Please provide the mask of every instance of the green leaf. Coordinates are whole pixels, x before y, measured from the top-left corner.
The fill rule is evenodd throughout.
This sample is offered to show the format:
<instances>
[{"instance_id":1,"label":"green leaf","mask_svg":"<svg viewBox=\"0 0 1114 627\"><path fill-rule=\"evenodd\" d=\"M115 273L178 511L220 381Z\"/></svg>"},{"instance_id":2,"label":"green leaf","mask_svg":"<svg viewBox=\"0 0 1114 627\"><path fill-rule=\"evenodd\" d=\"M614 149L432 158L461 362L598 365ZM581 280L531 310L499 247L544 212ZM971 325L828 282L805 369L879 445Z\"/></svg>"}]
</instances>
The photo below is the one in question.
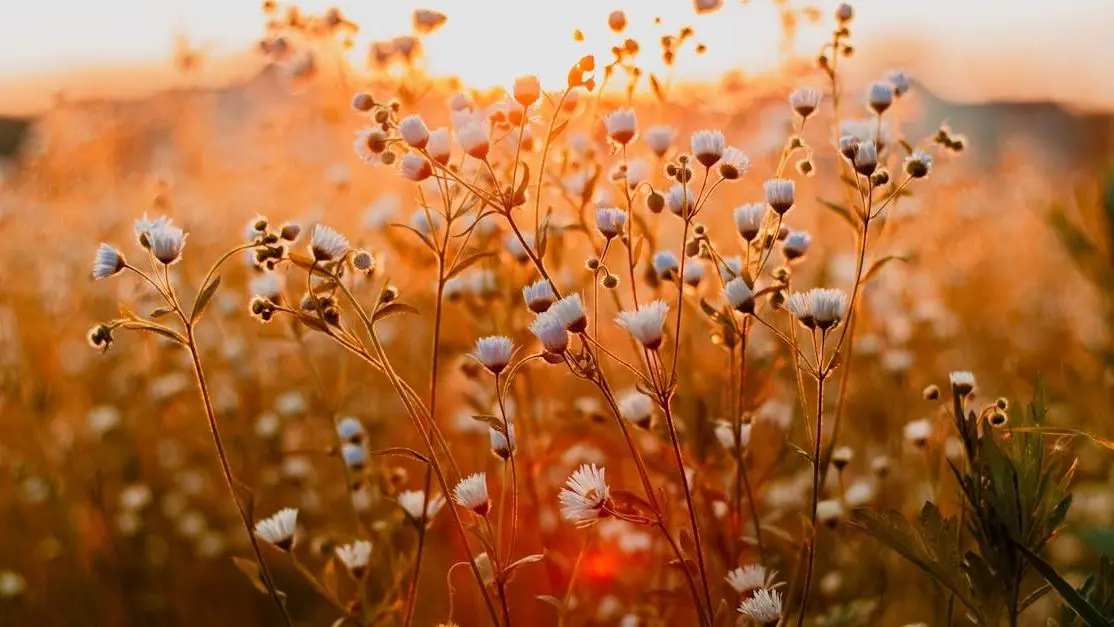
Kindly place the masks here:
<instances>
[{"instance_id":1,"label":"green leaf","mask_svg":"<svg viewBox=\"0 0 1114 627\"><path fill-rule=\"evenodd\" d=\"M1017 550L1026 558L1032 566L1057 592L1070 607L1090 627L1109 627L1111 621L1104 616L1095 608L1085 598L1057 573L1050 564L1011 537L1012 542Z\"/></svg>"},{"instance_id":2,"label":"green leaf","mask_svg":"<svg viewBox=\"0 0 1114 627\"><path fill-rule=\"evenodd\" d=\"M190 318L191 322L196 322L200 317L210 302L221 282L221 277L217 274L210 283L203 288L199 294L194 304Z\"/></svg>"},{"instance_id":3,"label":"green leaf","mask_svg":"<svg viewBox=\"0 0 1114 627\"><path fill-rule=\"evenodd\" d=\"M1097 551L1107 556L1114 557L1114 528L1103 528L1101 529L1093 529L1083 530L1076 533L1077 537Z\"/></svg>"}]
</instances>

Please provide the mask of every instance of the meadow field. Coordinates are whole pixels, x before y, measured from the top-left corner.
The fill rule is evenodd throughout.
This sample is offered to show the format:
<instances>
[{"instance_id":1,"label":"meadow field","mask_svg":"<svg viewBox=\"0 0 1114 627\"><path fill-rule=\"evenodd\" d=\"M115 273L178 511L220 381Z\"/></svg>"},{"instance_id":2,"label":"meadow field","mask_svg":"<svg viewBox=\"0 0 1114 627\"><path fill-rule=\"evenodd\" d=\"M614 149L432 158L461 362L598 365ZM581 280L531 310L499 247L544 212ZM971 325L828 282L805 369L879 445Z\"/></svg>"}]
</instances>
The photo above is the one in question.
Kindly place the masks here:
<instances>
[{"instance_id":1,"label":"meadow field","mask_svg":"<svg viewBox=\"0 0 1114 627\"><path fill-rule=\"evenodd\" d=\"M945 101L899 67L862 81L855 6L784 13L831 33L816 55L785 60L777 72L696 80L673 68L704 54L700 30L655 19L656 40L626 38L627 23L654 17L614 11L607 20L610 54L571 56L559 87L532 75L506 76L501 89L481 89L424 71L422 40L454 16L415 10L412 33L377 42L354 64L348 41L360 31L339 9L316 14L267 1L252 70L222 85L183 85L134 97L58 97L45 109L8 128L0 187L0 626L664 626L1112 625L1114 618L1114 123L1111 116L1001 102L961 105ZM177 71L187 78L201 60L183 49ZM718 10L719 1L697 0L693 13Z\"/></svg>"}]
</instances>

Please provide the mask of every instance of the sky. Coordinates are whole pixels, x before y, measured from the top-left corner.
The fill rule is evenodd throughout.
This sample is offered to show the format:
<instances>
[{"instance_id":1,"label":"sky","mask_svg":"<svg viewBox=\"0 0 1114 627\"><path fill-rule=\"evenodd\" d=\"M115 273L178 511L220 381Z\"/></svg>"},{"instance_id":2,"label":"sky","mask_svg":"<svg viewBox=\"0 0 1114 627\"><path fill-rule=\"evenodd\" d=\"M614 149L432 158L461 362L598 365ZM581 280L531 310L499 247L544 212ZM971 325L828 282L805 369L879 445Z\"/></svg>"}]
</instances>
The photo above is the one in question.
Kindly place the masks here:
<instances>
[{"instance_id":1,"label":"sky","mask_svg":"<svg viewBox=\"0 0 1114 627\"><path fill-rule=\"evenodd\" d=\"M551 86L563 81L566 70L581 54L604 51L617 40L605 27L608 12L624 8L630 17L629 34L649 43L665 31L651 23L656 15L674 29L690 23L709 50L704 57L687 59L676 70L687 77L713 77L730 68L759 73L778 67L779 18L771 0L725 0L724 8L712 14L697 16L689 0L304 0L299 6L314 13L335 5L361 26L360 42L408 33L413 8L435 9L449 14L449 22L426 40L428 70L436 74L454 74L479 87L509 84L516 74L537 73ZM1114 108L1114 20L1114 0L858 0L854 34L862 46L878 41L887 61L907 68L928 84L961 99L975 100L986 97L1047 98ZM175 35L186 35L192 44L218 59L244 51L262 34L263 20L258 0L26 0L4 0L10 4L0 24L0 86L67 87L89 69L170 66ZM801 29L798 52L811 54L830 31L834 0L815 0L808 4L822 10L826 23ZM579 27L585 34L588 44L573 43L572 32ZM805 6L805 0L788 0L792 6Z\"/></svg>"}]
</instances>

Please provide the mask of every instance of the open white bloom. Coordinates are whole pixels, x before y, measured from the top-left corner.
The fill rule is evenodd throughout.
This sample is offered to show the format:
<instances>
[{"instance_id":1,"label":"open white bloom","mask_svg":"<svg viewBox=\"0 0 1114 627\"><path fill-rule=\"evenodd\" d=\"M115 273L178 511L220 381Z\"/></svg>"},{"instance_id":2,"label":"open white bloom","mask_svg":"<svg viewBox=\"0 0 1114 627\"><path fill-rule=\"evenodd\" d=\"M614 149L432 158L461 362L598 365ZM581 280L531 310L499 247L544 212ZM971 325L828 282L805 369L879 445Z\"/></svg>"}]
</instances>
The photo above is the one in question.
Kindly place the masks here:
<instances>
[{"instance_id":1,"label":"open white bloom","mask_svg":"<svg viewBox=\"0 0 1114 627\"><path fill-rule=\"evenodd\" d=\"M579 294L572 294L559 300L551 306L550 311L557 322L568 331L572 333L582 333L587 327L587 320L581 299Z\"/></svg>"},{"instance_id":2,"label":"open white bloom","mask_svg":"<svg viewBox=\"0 0 1114 627\"><path fill-rule=\"evenodd\" d=\"M353 144L354 151L359 159L365 163L370 164L376 163L381 160L381 156L388 147L388 139L385 133L378 127L367 128L357 131Z\"/></svg>"},{"instance_id":3,"label":"open white bloom","mask_svg":"<svg viewBox=\"0 0 1114 627\"><path fill-rule=\"evenodd\" d=\"M908 423L904 426L903 433L905 439L914 446L918 448L923 448L931 437L933 430L931 421L927 419L920 419Z\"/></svg>"},{"instance_id":4,"label":"open white bloom","mask_svg":"<svg viewBox=\"0 0 1114 627\"><path fill-rule=\"evenodd\" d=\"M402 157L399 163L399 172L403 178L416 182L420 182L428 178L432 173L432 167L429 161L420 155L411 153Z\"/></svg>"},{"instance_id":5,"label":"open white bloom","mask_svg":"<svg viewBox=\"0 0 1114 627\"><path fill-rule=\"evenodd\" d=\"M342 442L361 443L366 436L366 432L361 422L356 417L344 417L336 425L336 432L338 437Z\"/></svg>"},{"instance_id":6,"label":"open white bloom","mask_svg":"<svg viewBox=\"0 0 1114 627\"><path fill-rule=\"evenodd\" d=\"M605 468L585 464L571 474L559 495L562 516L568 521L578 526L588 526L606 515L604 508L609 498L610 492L605 477Z\"/></svg>"},{"instance_id":7,"label":"open white bloom","mask_svg":"<svg viewBox=\"0 0 1114 627\"><path fill-rule=\"evenodd\" d=\"M840 501L832 499L821 500L817 505L817 518L820 523L833 528L844 515L845 511L843 505Z\"/></svg>"},{"instance_id":8,"label":"open white bloom","mask_svg":"<svg viewBox=\"0 0 1114 627\"><path fill-rule=\"evenodd\" d=\"M365 468L368 460L368 453L366 449L362 444L350 443L341 444L341 456L346 467L351 470L358 472Z\"/></svg>"},{"instance_id":9,"label":"open white bloom","mask_svg":"<svg viewBox=\"0 0 1114 627\"><path fill-rule=\"evenodd\" d=\"M430 133L426 149L432 158L443 165L447 164L451 156L452 149L450 131L446 128L438 128Z\"/></svg>"},{"instance_id":10,"label":"open white bloom","mask_svg":"<svg viewBox=\"0 0 1114 627\"><path fill-rule=\"evenodd\" d=\"M766 568L760 564L750 564L744 567L735 568L727 573L725 580L738 594L743 595L759 589L768 587L768 583L777 574L773 572L768 572Z\"/></svg>"},{"instance_id":11,"label":"open white bloom","mask_svg":"<svg viewBox=\"0 0 1114 627\"><path fill-rule=\"evenodd\" d=\"M723 295L731 307L736 310L743 313L754 313L755 307L755 299L754 292L742 277L737 277L728 281L723 289Z\"/></svg>"},{"instance_id":12,"label":"open white bloom","mask_svg":"<svg viewBox=\"0 0 1114 627\"><path fill-rule=\"evenodd\" d=\"M782 251L785 257L789 261L793 261L805 255L811 245L812 239L811 235L807 232L803 231L791 231L785 239L782 245Z\"/></svg>"},{"instance_id":13,"label":"open white bloom","mask_svg":"<svg viewBox=\"0 0 1114 627\"><path fill-rule=\"evenodd\" d=\"M491 451L497 457L503 460L508 460L517 449L514 424L508 421L506 435L500 431L489 427L489 438Z\"/></svg>"},{"instance_id":14,"label":"open white bloom","mask_svg":"<svg viewBox=\"0 0 1114 627\"><path fill-rule=\"evenodd\" d=\"M146 232L146 237L155 258L165 265L170 265L180 260L182 251L185 244L186 236L182 229L175 226L168 220L160 221Z\"/></svg>"},{"instance_id":15,"label":"open white bloom","mask_svg":"<svg viewBox=\"0 0 1114 627\"><path fill-rule=\"evenodd\" d=\"M807 328L819 328L823 330L828 330L838 325L846 314L847 300L846 294L841 290L836 289L814 288L804 293L794 293L787 299L786 308Z\"/></svg>"},{"instance_id":16,"label":"open white bloom","mask_svg":"<svg viewBox=\"0 0 1114 627\"><path fill-rule=\"evenodd\" d=\"M349 242L345 237L335 230L325 225L319 224L314 227L309 248L315 260L320 261L328 261L343 255L349 249Z\"/></svg>"},{"instance_id":17,"label":"open white bloom","mask_svg":"<svg viewBox=\"0 0 1114 627\"><path fill-rule=\"evenodd\" d=\"M669 310L669 304L663 300L657 300L640 307L634 311L621 311L616 319L618 324L626 330L647 349L656 350L661 344L665 320Z\"/></svg>"},{"instance_id":18,"label":"open white bloom","mask_svg":"<svg viewBox=\"0 0 1114 627\"><path fill-rule=\"evenodd\" d=\"M974 374L969 371L954 371L949 374L949 380L954 390L962 396L969 394L974 388L976 384L976 380Z\"/></svg>"},{"instance_id":19,"label":"open white bloom","mask_svg":"<svg viewBox=\"0 0 1114 627\"><path fill-rule=\"evenodd\" d=\"M482 516L486 515L490 507L490 502L486 480L486 473L481 472L472 474L460 480L453 490L453 499L457 504Z\"/></svg>"},{"instance_id":20,"label":"open white bloom","mask_svg":"<svg viewBox=\"0 0 1114 627\"><path fill-rule=\"evenodd\" d=\"M604 122L609 138L616 143L624 145L632 141L637 135L637 121L634 109L629 108L625 108L611 112L604 117Z\"/></svg>"},{"instance_id":21,"label":"open white bloom","mask_svg":"<svg viewBox=\"0 0 1114 627\"><path fill-rule=\"evenodd\" d=\"M512 233L507 235L504 241L505 248L514 260L520 263L524 263L530 260L530 251L535 247L534 235L528 233L523 235L522 240L516 235ZM529 245L530 250L526 249Z\"/></svg>"},{"instance_id":22,"label":"open white bloom","mask_svg":"<svg viewBox=\"0 0 1114 627\"><path fill-rule=\"evenodd\" d=\"M683 218L688 218L693 212L695 208L696 198L691 188L685 185L678 183L672 186L668 191L665 198L666 205L672 213Z\"/></svg>"},{"instance_id":23,"label":"open white bloom","mask_svg":"<svg viewBox=\"0 0 1114 627\"><path fill-rule=\"evenodd\" d=\"M486 122L471 122L458 128L457 133L457 139L463 151L468 155L479 160L485 160L488 154L490 149L489 131Z\"/></svg>"},{"instance_id":24,"label":"open white bloom","mask_svg":"<svg viewBox=\"0 0 1114 627\"><path fill-rule=\"evenodd\" d=\"M683 272L682 281L687 285L695 287L703 280L706 272L705 266L698 261L694 260L686 265Z\"/></svg>"},{"instance_id":25,"label":"open white bloom","mask_svg":"<svg viewBox=\"0 0 1114 627\"><path fill-rule=\"evenodd\" d=\"M439 494L430 497L423 513L423 506L426 500L425 492L421 490L402 491L397 497L398 504L416 524L423 524L435 517L445 503L444 497Z\"/></svg>"},{"instance_id":26,"label":"open white bloom","mask_svg":"<svg viewBox=\"0 0 1114 627\"><path fill-rule=\"evenodd\" d=\"M693 154L698 161L707 168L714 166L722 157L725 149L725 139L721 131L715 130L702 130L691 135L690 146Z\"/></svg>"},{"instance_id":27,"label":"open white bloom","mask_svg":"<svg viewBox=\"0 0 1114 627\"><path fill-rule=\"evenodd\" d=\"M865 506L875 499L876 487L873 481L867 480L860 480L851 484L846 490L843 496L843 500L845 505L850 508Z\"/></svg>"},{"instance_id":28,"label":"open white bloom","mask_svg":"<svg viewBox=\"0 0 1114 627\"><path fill-rule=\"evenodd\" d=\"M110 245L102 242L97 249L93 266L92 275L94 279L103 279L114 275L121 271L124 267L126 262L123 256L117 249Z\"/></svg>"},{"instance_id":29,"label":"open white bloom","mask_svg":"<svg viewBox=\"0 0 1114 627\"><path fill-rule=\"evenodd\" d=\"M510 362L514 348L513 342L510 338L503 336L489 336L478 339L472 355L493 374L498 375Z\"/></svg>"},{"instance_id":30,"label":"open white bloom","mask_svg":"<svg viewBox=\"0 0 1114 627\"><path fill-rule=\"evenodd\" d=\"M764 184L765 197L767 202L774 211L782 215L791 209L795 202L795 181L788 179L769 179Z\"/></svg>"},{"instance_id":31,"label":"open white bloom","mask_svg":"<svg viewBox=\"0 0 1114 627\"><path fill-rule=\"evenodd\" d=\"M794 111L803 118L806 118L816 111L823 95L819 89L808 87L803 88L799 88L790 93L789 98L789 102Z\"/></svg>"},{"instance_id":32,"label":"open white bloom","mask_svg":"<svg viewBox=\"0 0 1114 627\"><path fill-rule=\"evenodd\" d=\"M737 442L740 450L745 450L749 444L751 435L752 425L748 423L740 423L737 434L731 423L726 421L720 421L714 431L716 437L721 446L730 451L735 451Z\"/></svg>"},{"instance_id":33,"label":"open white bloom","mask_svg":"<svg viewBox=\"0 0 1114 627\"><path fill-rule=\"evenodd\" d=\"M867 99L869 107L880 115L882 113L890 107L893 101L894 93L894 86L886 82L875 82L868 87L867 94Z\"/></svg>"},{"instance_id":34,"label":"open white bloom","mask_svg":"<svg viewBox=\"0 0 1114 627\"><path fill-rule=\"evenodd\" d=\"M905 94L908 90L910 86L910 78L906 72L902 70L896 69L887 72L884 76L883 80L892 86L895 96L899 97Z\"/></svg>"},{"instance_id":35,"label":"open white bloom","mask_svg":"<svg viewBox=\"0 0 1114 627\"><path fill-rule=\"evenodd\" d=\"M399 132L405 142L412 147L420 150L426 147L430 138L430 132L420 115L411 115L402 119L399 124Z\"/></svg>"},{"instance_id":36,"label":"open white bloom","mask_svg":"<svg viewBox=\"0 0 1114 627\"><path fill-rule=\"evenodd\" d=\"M150 243L147 235L152 229L170 224L170 218L164 215L153 220L149 219L145 213L142 218L134 220L134 231L138 242L144 248L150 248Z\"/></svg>"},{"instance_id":37,"label":"open white bloom","mask_svg":"<svg viewBox=\"0 0 1114 627\"><path fill-rule=\"evenodd\" d=\"M741 150L732 146L728 146L725 150L719 163L719 171L721 176L727 180L734 180L739 178L749 169L750 163L749 157Z\"/></svg>"},{"instance_id":38,"label":"open white bloom","mask_svg":"<svg viewBox=\"0 0 1114 627\"><path fill-rule=\"evenodd\" d=\"M764 224L767 210L767 205L760 203L752 203L738 206L734 211L734 219L738 231L745 241L749 242L754 240L761 230Z\"/></svg>"},{"instance_id":39,"label":"open white bloom","mask_svg":"<svg viewBox=\"0 0 1114 627\"><path fill-rule=\"evenodd\" d=\"M782 608L782 594L764 587L756 590L752 596L741 602L738 608L738 612L746 616L759 625L764 627L777 624L781 618Z\"/></svg>"},{"instance_id":40,"label":"open white bloom","mask_svg":"<svg viewBox=\"0 0 1114 627\"><path fill-rule=\"evenodd\" d=\"M361 579L369 562L372 548L371 542L364 540L360 540L350 544L339 546L335 548L335 554L348 569L352 576L357 580Z\"/></svg>"},{"instance_id":41,"label":"open white bloom","mask_svg":"<svg viewBox=\"0 0 1114 627\"><path fill-rule=\"evenodd\" d=\"M636 390L631 390L618 399L618 408L621 417L643 428L648 428L650 425L654 407L652 398Z\"/></svg>"},{"instance_id":42,"label":"open white bloom","mask_svg":"<svg viewBox=\"0 0 1114 627\"><path fill-rule=\"evenodd\" d=\"M865 176L869 176L874 173L877 168L878 162L878 150L876 144L872 142L864 142L856 145L854 151L853 160L853 164L857 172Z\"/></svg>"},{"instance_id":43,"label":"open white bloom","mask_svg":"<svg viewBox=\"0 0 1114 627\"><path fill-rule=\"evenodd\" d=\"M662 251L655 254L652 259L652 266L659 279L665 279L679 270L679 262L675 254L670 251Z\"/></svg>"},{"instance_id":44,"label":"open white bloom","mask_svg":"<svg viewBox=\"0 0 1114 627\"><path fill-rule=\"evenodd\" d=\"M645 134L644 140L648 147L659 157L663 157L668 151L674 142L676 134L673 128L668 125L657 125L649 128Z\"/></svg>"},{"instance_id":45,"label":"open white bloom","mask_svg":"<svg viewBox=\"0 0 1114 627\"><path fill-rule=\"evenodd\" d=\"M596 212L596 222L597 228L604 237L608 239L612 239L622 233L627 221L627 215L625 211L617 208L599 208Z\"/></svg>"},{"instance_id":46,"label":"open white bloom","mask_svg":"<svg viewBox=\"0 0 1114 627\"><path fill-rule=\"evenodd\" d=\"M559 355L565 352L568 346L568 332L552 312L547 311L540 314L530 325L529 329L541 342L547 352Z\"/></svg>"},{"instance_id":47,"label":"open white bloom","mask_svg":"<svg viewBox=\"0 0 1114 627\"><path fill-rule=\"evenodd\" d=\"M547 311L556 299L556 295L551 283L546 279L542 278L535 282L524 287L522 292L524 300L531 312L540 313Z\"/></svg>"},{"instance_id":48,"label":"open white bloom","mask_svg":"<svg viewBox=\"0 0 1114 627\"><path fill-rule=\"evenodd\" d=\"M255 534L261 539L285 551L292 550L294 542L298 510L293 508L283 508L268 518L257 522L255 526Z\"/></svg>"}]
</instances>

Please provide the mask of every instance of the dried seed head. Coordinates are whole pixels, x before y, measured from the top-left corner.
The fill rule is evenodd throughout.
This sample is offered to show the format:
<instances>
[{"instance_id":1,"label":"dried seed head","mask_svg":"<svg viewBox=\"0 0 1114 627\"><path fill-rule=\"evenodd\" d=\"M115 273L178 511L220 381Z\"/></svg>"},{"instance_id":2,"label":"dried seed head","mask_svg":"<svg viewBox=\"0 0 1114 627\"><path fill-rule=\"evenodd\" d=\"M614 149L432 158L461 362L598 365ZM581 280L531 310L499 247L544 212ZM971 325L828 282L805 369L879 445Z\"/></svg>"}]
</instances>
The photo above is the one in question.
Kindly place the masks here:
<instances>
[{"instance_id":1,"label":"dried seed head","mask_svg":"<svg viewBox=\"0 0 1114 627\"><path fill-rule=\"evenodd\" d=\"M652 266L657 276L661 280L666 280L672 278L679 269L679 262L676 256L670 251L663 251L655 254L652 260Z\"/></svg>"},{"instance_id":2,"label":"dried seed head","mask_svg":"<svg viewBox=\"0 0 1114 627\"><path fill-rule=\"evenodd\" d=\"M647 207L651 212L656 214L661 213L665 206L665 197L657 191L652 191L647 197L646 204L647 202Z\"/></svg>"},{"instance_id":3,"label":"dried seed head","mask_svg":"<svg viewBox=\"0 0 1114 627\"><path fill-rule=\"evenodd\" d=\"M933 433L932 423L927 418L910 422L906 424L903 431L905 439L916 448L923 449L927 444Z\"/></svg>"},{"instance_id":4,"label":"dried seed head","mask_svg":"<svg viewBox=\"0 0 1114 627\"><path fill-rule=\"evenodd\" d=\"M884 168L878 168L874 173L870 175L870 180L871 186L877 188L885 185L890 182L890 176L889 171Z\"/></svg>"},{"instance_id":5,"label":"dried seed head","mask_svg":"<svg viewBox=\"0 0 1114 627\"><path fill-rule=\"evenodd\" d=\"M884 456L877 456L871 460L871 472L877 477L882 478L888 475L891 469L891 463L889 458L883 455Z\"/></svg>"},{"instance_id":6,"label":"dried seed head","mask_svg":"<svg viewBox=\"0 0 1114 627\"><path fill-rule=\"evenodd\" d=\"M992 427L999 428L1005 426L1008 422L1008 415L1003 411L996 409L990 413L987 420Z\"/></svg>"},{"instance_id":7,"label":"dried seed head","mask_svg":"<svg viewBox=\"0 0 1114 627\"><path fill-rule=\"evenodd\" d=\"M374 99L370 94L361 92L356 94L353 98L352 103L352 107L356 110L362 112L370 111L375 105Z\"/></svg>"},{"instance_id":8,"label":"dried seed head","mask_svg":"<svg viewBox=\"0 0 1114 627\"><path fill-rule=\"evenodd\" d=\"M601 279L601 286L607 289L614 289L619 286L619 281L618 277L612 274L605 274Z\"/></svg>"},{"instance_id":9,"label":"dried seed head","mask_svg":"<svg viewBox=\"0 0 1114 627\"><path fill-rule=\"evenodd\" d=\"M448 128L439 128L430 133L426 149L432 159L442 165L447 165L451 156L452 148L450 134Z\"/></svg>"},{"instance_id":10,"label":"dried seed head","mask_svg":"<svg viewBox=\"0 0 1114 627\"><path fill-rule=\"evenodd\" d=\"M852 6L847 3L842 3L837 7L835 15L837 20L840 24L844 24L852 20L854 13Z\"/></svg>"},{"instance_id":11,"label":"dried seed head","mask_svg":"<svg viewBox=\"0 0 1114 627\"><path fill-rule=\"evenodd\" d=\"M356 252L352 259L352 266L357 270L369 274L374 270L375 264L375 259L369 252L361 250Z\"/></svg>"},{"instance_id":12,"label":"dried seed head","mask_svg":"<svg viewBox=\"0 0 1114 627\"><path fill-rule=\"evenodd\" d=\"M288 242L293 242L297 240L300 235L301 229L300 225L293 223L287 223L281 227L280 234L280 238Z\"/></svg>"},{"instance_id":13,"label":"dried seed head","mask_svg":"<svg viewBox=\"0 0 1114 627\"><path fill-rule=\"evenodd\" d=\"M432 173L432 167L429 161L423 157L415 154L407 154L402 159L400 163L399 171L403 178L416 182L422 181L429 177Z\"/></svg>"},{"instance_id":14,"label":"dried seed head","mask_svg":"<svg viewBox=\"0 0 1114 627\"><path fill-rule=\"evenodd\" d=\"M97 324L87 334L87 340L92 347L106 352L113 340L112 330L109 326L102 324Z\"/></svg>"},{"instance_id":15,"label":"dried seed head","mask_svg":"<svg viewBox=\"0 0 1114 627\"><path fill-rule=\"evenodd\" d=\"M815 173L815 167L811 159L805 158L796 162L795 167L800 174L804 176L813 176Z\"/></svg>"},{"instance_id":16,"label":"dried seed head","mask_svg":"<svg viewBox=\"0 0 1114 627\"><path fill-rule=\"evenodd\" d=\"M1009 408L1009 400L1004 397L999 397L995 403L996 408L1002 411L1007 411Z\"/></svg>"},{"instance_id":17,"label":"dried seed head","mask_svg":"<svg viewBox=\"0 0 1114 627\"><path fill-rule=\"evenodd\" d=\"M623 231L627 221L627 215L625 211L615 208L599 208L596 212L596 225L598 230L605 238L609 240L621 234Z\"/></svg>"},{"instance_id":18,"label":"dried seed head","mask_svg":"<svg viewBox=\"0 0 1114 627\"><path fill-rule=\"evenodd\" d=\"M696 198L692 190L687 186L680 184L676 184L671 187L666 196L665 203L672 213L684 219L690 218L695 207Z\"/></svg>"},{"instance_id":19,"label":"dried seed head","mask_svg":"<svg viewBox=\"0 0 1114 627\"><path fill-rule=\"evenodd\" d=\"M927 153L922 151L918 151L906 158L904 164L904 169L907 175L913 178L922 178L927 176L931 171L933 160L931 156Z\"/></svg>"},{"instance_id":20,"label":"dried seed head","mask_svg":"<svg viewBox=\"0 0 1114 627\"><path fill-rule=\"evenodd\" d=\"M669 310L669 305L663 300L656 300L632 311L628 310L620 312L616 320L619 325L627 331L648 350L654 351L660 347L663 338L665 318Z\"/></svg>"},{"instance_id":21,"label":"dried seed head","mask_svg":"<svg viewBox=\"0 0 1114 627\"><path fill-rule=\"evenodd\" d=\"M556 295L551 283L547 280L543 278L523 288L523 297L529 309L534 313L538 314L546 312L556 299Z\"/></svg>"},{"instance_id":22,"label":"dried seed head","mask_svg":"<svg viewBox=\"0 0 1114 627\"><path fill-rule=\"evenodd\" d=\"M465 153L474 158L480 160L486 159L490 149L489 131L486 123L470 123L457 129L457 139Z\"/></svg>"}]
</instances>

